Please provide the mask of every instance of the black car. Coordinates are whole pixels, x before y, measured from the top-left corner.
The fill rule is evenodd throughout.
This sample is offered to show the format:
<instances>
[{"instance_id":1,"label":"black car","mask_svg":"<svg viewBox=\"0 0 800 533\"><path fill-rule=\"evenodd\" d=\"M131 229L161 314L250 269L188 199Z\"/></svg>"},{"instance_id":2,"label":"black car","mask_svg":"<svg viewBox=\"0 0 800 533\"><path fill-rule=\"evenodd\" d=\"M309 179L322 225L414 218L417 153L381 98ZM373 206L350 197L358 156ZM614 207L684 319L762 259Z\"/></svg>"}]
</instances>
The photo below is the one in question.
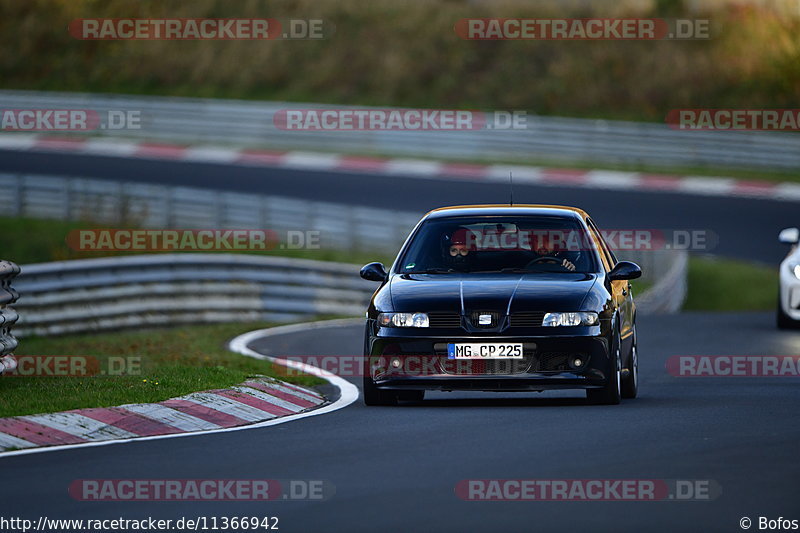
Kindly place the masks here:
<instances>
[{"instance_id":1,"label":"black car","mask_svg":"<svg viewBox=\"0 0 800 533\"><path fill-rule=\"evenodd\" d=\"M411 232L388 274L381 263L370 263L361 269L362 278L382 283L371 299L366 318L363 401L368 405L394 405L399 400L423 400L425 390L536 391L559 389L583 389L592 403L618 404L621 398L635 398L638 386L636 310L629 281L642 275L637 264L617 260L590 217L580 209L557 206L533 206L483 205L441 208L428 213Z\"/></svg>"}]
</instances>

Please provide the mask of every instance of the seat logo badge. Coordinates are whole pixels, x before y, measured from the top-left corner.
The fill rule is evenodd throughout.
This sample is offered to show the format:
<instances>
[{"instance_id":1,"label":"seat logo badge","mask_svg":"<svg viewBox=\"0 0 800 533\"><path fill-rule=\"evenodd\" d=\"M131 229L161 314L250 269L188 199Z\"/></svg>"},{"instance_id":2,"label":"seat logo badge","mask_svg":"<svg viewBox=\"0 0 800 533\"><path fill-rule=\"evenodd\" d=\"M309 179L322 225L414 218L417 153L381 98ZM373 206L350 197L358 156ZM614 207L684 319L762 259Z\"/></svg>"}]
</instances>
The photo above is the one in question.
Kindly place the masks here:
<instances>
[{"instance_id":1,"label":"seat logo badge","mask_svg":"<svg viewBox=\"0 0 800 533\"><path fill-rule=\"evenodd\" d=\"M490 326L492 323L492 316L489 314L480 314L478 318L478 323L479 325L483 325Z\"/></svg>"}]
</instances>

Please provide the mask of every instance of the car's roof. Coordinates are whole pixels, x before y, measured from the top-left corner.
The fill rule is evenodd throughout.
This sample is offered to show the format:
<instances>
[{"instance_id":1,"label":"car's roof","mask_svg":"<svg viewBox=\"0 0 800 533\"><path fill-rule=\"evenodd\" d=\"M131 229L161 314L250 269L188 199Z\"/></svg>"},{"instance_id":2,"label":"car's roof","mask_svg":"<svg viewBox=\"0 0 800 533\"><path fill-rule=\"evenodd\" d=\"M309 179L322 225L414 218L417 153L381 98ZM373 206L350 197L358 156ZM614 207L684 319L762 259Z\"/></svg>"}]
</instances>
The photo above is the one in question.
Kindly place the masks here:
<instances>
[{"instance_id":1,"label":"car's roof","mask_svg":"<svg viewBox=\"0 0 800 533\"><path fill-rule=\"evenodd\" d=\"M514 205L504 204L487 204L485 205L470 205L452 206L435 209L426 214L426 218L446 218L460 216L493 216L516 215L540 215L577 217L586 219L589 215L584 211L578 208L568 206L523 204Z\"/></svg>"}]
</instances>

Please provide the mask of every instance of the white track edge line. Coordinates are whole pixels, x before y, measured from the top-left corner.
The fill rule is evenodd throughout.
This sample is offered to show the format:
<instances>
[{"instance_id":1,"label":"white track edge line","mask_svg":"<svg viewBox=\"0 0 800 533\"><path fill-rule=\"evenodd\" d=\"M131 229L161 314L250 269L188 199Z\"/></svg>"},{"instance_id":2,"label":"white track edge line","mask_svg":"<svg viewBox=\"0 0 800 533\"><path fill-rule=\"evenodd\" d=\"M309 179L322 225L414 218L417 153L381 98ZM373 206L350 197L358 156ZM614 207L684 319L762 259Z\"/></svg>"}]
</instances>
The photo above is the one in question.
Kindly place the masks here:
<instances>
[{"instance_id":1,"label":"white track edge line","mask_svg":"<svg viewBox=\"0 0 800 533\"><path fill-rule=\"evenodd\" d=\"M0 460L7 457L65 450L163 439L195 436L255 429L272 426L300 419L332 412L348 406L358 399L359 392L357 387L340 377L313 366L293 361L289 361L264 355L250 349L246 346L255 339L296 332L311 329L316 329L346 325L353 325L356 319L336 319L287 325L251 331L237 336L227 344L228 349L239 354L255 358L268 360L278 364L291 363L292 367L324 379L340 390L340 397L333 403L305 412L247 425L203 431L197 431L173 434L146 436L127 439L120 439L24 449L0 453Z\"/></svg>"}]
</instances>

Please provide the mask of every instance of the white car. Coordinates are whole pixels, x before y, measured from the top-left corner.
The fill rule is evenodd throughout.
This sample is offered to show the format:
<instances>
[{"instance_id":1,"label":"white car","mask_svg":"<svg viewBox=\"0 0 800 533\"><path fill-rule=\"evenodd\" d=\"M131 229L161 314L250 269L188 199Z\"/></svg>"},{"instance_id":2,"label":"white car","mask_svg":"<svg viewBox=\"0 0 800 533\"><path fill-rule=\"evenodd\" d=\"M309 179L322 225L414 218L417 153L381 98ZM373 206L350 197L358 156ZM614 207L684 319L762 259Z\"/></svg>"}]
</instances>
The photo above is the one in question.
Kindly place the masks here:
<instances>
[{"instance_id":1,"label":"white car","mask_svg":"<svg viewBox=\"0 0 800 533\"><path fill-rule=\"evenodd\" d=\"M780 242L791 245L790 252L780 265L780 289L777 313L777 325L779 329L800 328L800 245L800 228L785 228L779 235Z\"/></svg>"}]
</instances>

